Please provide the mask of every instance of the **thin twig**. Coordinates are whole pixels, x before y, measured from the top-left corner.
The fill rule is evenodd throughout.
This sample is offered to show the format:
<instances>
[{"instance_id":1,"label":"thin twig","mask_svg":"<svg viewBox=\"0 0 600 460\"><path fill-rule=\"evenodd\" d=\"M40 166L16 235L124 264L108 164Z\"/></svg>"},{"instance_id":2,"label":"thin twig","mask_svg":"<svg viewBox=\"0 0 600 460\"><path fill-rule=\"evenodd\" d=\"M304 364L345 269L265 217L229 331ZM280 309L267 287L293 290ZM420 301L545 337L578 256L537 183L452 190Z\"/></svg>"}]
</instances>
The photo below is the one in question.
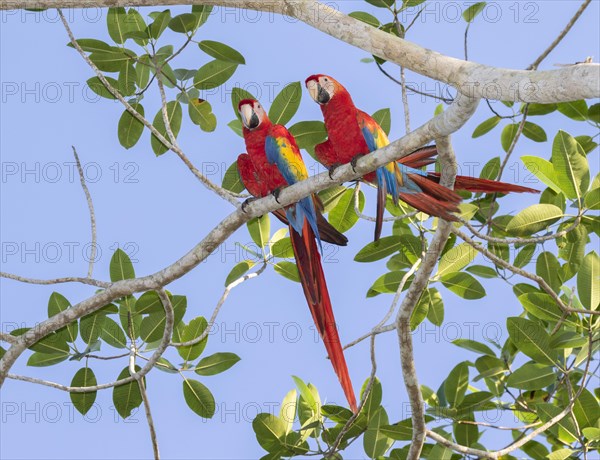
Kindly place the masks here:
<instances>
[{"instance_id":1,"label":"thin twig","mask_svg":"<svg viewBox=\"0 0 600 460\"><path fill-rule=\"evenodd\" d=\"M110 287L111 283L101 281L89 278L75 277L66 277L51 279L38 279L25 277L5 272L0 272L0 278L5 278L29 284L46 285L69 283L78 283L104 288Z\"/></svg>"},{"instance_id":2,"label":"thin twig","mask_svg":"<svg viewBox=\"0 0 600 460\"><path fill-rule=\"evenodd\" d=\"M526 70L537 70L537 68L540 64L554 49L564 38L569 32L573 26L580 17L591 2L591 0L585 0L577 11L557 37L549 46L533 63L528 66Z\"/></svg>"},{"instance_id":3,"label":"thin twig","mask_svg":"<svg viewBox=\"0 0 600 460\"><path fill-rule=\"evenodd\" d=\"M91 251L88 270L88 278L91 278L97 253L96 242L97 244L97 236L96 221L92 198L86 183L84 174L76 148L72 146L73 151L79 175L82 188L86 197L90 216L91 226Z\"/></svg>"},{"instance_id":4,"label":"thin twig","mask_svg":"<svg viewBox=\"0 0 600 460\"><path fill-rule=\"evenodd\" d=\"M355 212L359 218L371 222L376 222L376 218L371 216L366 215L360 211L360 207L359 195L361 184L360 182L357 182L354 193L354 206ZM393 222L410 218L415 217L420 211L413 211L413 212L405 214L398 216L387 217L383 218L382 222Z\"/></svg>"},{"instance_id":5,"label":"thin twig","mask_svg":"<svg viewBox=\"0 0 600 460\"><path fill-rule=\"evenodd\" d=\"M427 97L442 101L449 105L451 103L455 100L450 98L445 98L445 97L427 93L419 90L407 84L407 89L417 94ZM391 80L399 85L402 85L401 81L398 80L386 71L383 67L379 62L375 61L380 71L387 77Z\"/></svg>"}]
</instances>

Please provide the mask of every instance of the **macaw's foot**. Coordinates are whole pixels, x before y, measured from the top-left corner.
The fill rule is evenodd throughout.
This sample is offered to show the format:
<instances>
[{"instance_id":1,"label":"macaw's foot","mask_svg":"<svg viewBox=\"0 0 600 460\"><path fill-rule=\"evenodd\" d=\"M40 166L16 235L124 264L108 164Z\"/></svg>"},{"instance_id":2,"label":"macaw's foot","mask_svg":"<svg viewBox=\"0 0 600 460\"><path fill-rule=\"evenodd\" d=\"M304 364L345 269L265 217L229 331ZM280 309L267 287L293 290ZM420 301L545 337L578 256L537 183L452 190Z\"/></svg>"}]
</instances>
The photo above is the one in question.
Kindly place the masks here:
<instances>
[{"instance_id":1,"label":"macaw's foot","mask_svg":"<svg viewBox=\"0 0 600 460\"><path fill-rule=\"evenodd\" d=\"M354 172L356 173L356 170L355 170L358 160L364 156L363 154L358 154L353 157L350 163Z\"/></svg>"},{"instance_id":2,"label":"macaw's foot","mask_svg":"<svg viewBox=\"0 0 600 460\"><path fill-rule=\"evenodd\" d=\"M333 179L333 175L338 168L343 164L339 163L334 163L328 168L329 170L329 176L332 181Z\"/></svg>"},{"instance_id":3,"label":"macaw's foot","mask_svg":"<svg viewBox=\"0 0 600 460\"><path fill-rule=\"evenodd\" d=\"M257 197L250 197L243 202L241 206L241 209L244 213L248 211L246 211L247 206L258 199Z\"/></svg>"},{"instance_id":4,"label":"macaw's foot","mask_svg":"<svg viewBox=\"0 0 600 460\"><path fill-rule=\"evenodd\" d=\"M279 201L279 196L282 190L282 188L280 187L275 189L270 193L274 196L274 197L277 203L281 203Z\"/></svg>"}]
</instances>

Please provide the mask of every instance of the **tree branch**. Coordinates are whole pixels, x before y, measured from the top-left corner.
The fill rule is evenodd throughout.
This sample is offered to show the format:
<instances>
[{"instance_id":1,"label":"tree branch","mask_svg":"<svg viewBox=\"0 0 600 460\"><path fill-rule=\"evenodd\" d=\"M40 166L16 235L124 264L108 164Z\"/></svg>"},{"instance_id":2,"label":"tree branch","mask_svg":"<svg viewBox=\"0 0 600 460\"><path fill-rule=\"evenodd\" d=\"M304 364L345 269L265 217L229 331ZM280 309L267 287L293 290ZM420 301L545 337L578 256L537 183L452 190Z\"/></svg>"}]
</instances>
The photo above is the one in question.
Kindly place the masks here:
<instances>
[{"instance_id":1,"label":"tree branch","mask_svg":"<svg viewBox=\"0 0 600 460\"><path fill-rule=\"evenodd\" d=\"M84 174L76 148L72 145L73 152L75 159L80 179L81 185L85 195L88 206L91 224L91 252L88 271L88 278L91 278L93 271L97 250L96 246L97 240L96 221L92 198L86 183Z\"/></svg>"},{"instance_id":2,"label":"tree branch","mask_svg":"<svg viewBox=\"0 0 600 460\"><path fill-rule=\"evenodd\" d=\"M69 283L79 283L104 288L110 286L110 283L89 278L75 277L66 277L51 279L38 279L25 277L5 272L0 272L0 278L5 278L29 284L46 285Z\"/></svg>"},{"instance_id":3,"label":"tree branch","mask_svg":"<svg viewBox=\"0 0 600 460\"><path fill-rule=\"evenodd\" d=\"M585 63L547 71L528 71L498 68L466 61L443 55L375 28L315 0L278 0L257 2L253 0L40 0L0 0L0 10L23 8L66 8L131 6L180 5L200 4L243 8L282 14L298 19L306 24L343 41L420 74L451 85L464 94L472 97L498 100L543 103L553 103L600 97L600 65Z\"/></svg>"}]
</instances>

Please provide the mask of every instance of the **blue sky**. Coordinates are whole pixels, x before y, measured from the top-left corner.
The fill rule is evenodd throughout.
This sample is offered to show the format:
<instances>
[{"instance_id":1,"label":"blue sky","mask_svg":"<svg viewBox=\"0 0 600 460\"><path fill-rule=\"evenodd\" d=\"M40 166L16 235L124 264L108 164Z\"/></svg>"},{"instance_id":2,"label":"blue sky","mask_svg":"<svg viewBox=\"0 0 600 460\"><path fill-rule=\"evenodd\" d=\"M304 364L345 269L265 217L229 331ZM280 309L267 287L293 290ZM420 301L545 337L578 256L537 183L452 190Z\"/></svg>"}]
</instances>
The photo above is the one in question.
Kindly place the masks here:
<instances>
[{"instance_id":1,"label":"blue sky","mask_svg":"<svg viewBox=\"0 0 600 460\"><path fill-rule=\"evenodd\" d=\"M100 100L84 87L92 72L74 50L65 46L68 39L55 11L40 12L0 12L1 98L1 214L2 270L27 276L43 278L87 273L86 245L90 242L89 220L84 196L74 172L71 145L75 145L84 164L97 215L99 254L94 277L108 280L108 261L117 245L133 255L137 275L151 274L178 259L233 209L201 186L175 155L153 156L148 133L128 152L118 144L116 127L122 108L117 102ZM344 403L342 393L314 331L300 287L269 271L235 289L225 305L204 354L233 351L243 359L227 373L199 379L214 393L218 408L214 419L205 422L188 409L181 393L181 378L156 371L147 380L163 458L257 458L265 452L257 444L250 423L257 412L269 412L293 386L292 374L314 383L325 401ZM222 41L242 52L248 62L220 89L207 95L220 124L214 134L203 133L186 119L180 137L181 146L193 162L216 182L245 146L226 124L234 118L229 98L232 86L246 87L270 106L270 90L315 73L331 74L346 86L361 109L371 113L386 106L392 108L392 140L404 134L400 90L372 65L359 62L369 55L296 21L269 14L217 9L196 38ZM142 412L125 421L115 415L110 390L97 395L96 406L85 419L71 407L68 393L8 380L2 392L1 456L6 459L111 458L149 458L152 453ZM498 67L525 68L545 49L577 8L573 1L493 2L471 27L469 59ZM522 311L505 283L486 280L487 299L466 302L442 288L447 319L440 330L425 322L414 334L416 361L421 382L436 390L454 364L476 356L449 343L453 338L506 338L504 318ZM345 343L367 332L387 312L392 296L364 299L368 287L386 270L384 262L358 265L352 258L372 238L372 224L363 221L349 232L349 248L327 248L324 266L342 339ZM198 315L209 316L222 293L224 280L233 266L244 257L234 243L251 241L243 227L215 254L188 275L168 287L171 292L188 296L187 321ZM79 285L53 287L29 286L2 279L0 296L2 332L34 324L46 316L48 298L55 289L75 303L94 292ZM433 2L411 30L408 39L445 54L462 58L464 22L457 17L471 2ZM478 175L487 160L502 154L499 128L484 138L471 139L474 127L493 115L483 103L474 118L452 139L463 172ZM409 416L408 404L401 378L397 340L393 333L377 338L379 375L392 422ZM571 33L541 66L546 69L600 55L597 22L599 3L594 1ZM591 128L556 113L541 120L550 140L540 144L522 139L504 179L523 184L525 170L518 160L521 155L550 156L551 139L560 127L574 135L591 134ZM77 38L107 38L105 9L65 12ZM81 363L67 362L48 368L29 368L22 358L12 371L68 384ZM367 343L348 350L347 357L356 392L371 371ZM437 103L412 94L409 98L413 128L430 118ZM198 68L209 60L193 45L178 59L176 67ZM304 92L301 107L292 122L320 119L320 110ZM99 382L114 380L125 364L93 363ZM367 10L387 21L386 13L357 0L334 3L343 11ZM514 212L537 201L533 196L503 199L504 212ZM409 71L408 80L429 91L439 86ZM156 92L150 92L143 103L152 118L159 107ZM365 458L358 442L344 458ZM180 43L182 38L167 30L162 43ZM508 438L490 437L499 448ZM370 193L366 211L373 212L373 197ZM172 15L190 10L172 7ZM509 113L499 102L494 104L498 111Z\"/></svg>"}]
</instances>

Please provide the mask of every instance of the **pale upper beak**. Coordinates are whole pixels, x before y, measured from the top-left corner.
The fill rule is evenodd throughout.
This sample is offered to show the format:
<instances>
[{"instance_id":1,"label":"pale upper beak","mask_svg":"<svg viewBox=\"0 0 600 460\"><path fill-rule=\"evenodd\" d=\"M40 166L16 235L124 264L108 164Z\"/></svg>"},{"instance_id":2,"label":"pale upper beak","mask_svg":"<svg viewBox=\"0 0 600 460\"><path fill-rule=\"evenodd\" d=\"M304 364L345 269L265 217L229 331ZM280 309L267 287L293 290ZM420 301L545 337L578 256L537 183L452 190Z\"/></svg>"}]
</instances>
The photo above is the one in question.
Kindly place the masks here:
<instances>
[{"instance_id":1,"label":"pale upper beak","mask_svg":"<svg viewBox=\"0 0 600 460\"><path fill-rule=\"evenodd\" d=\"M327 104L330 100L331 96L327 90L316 80L310 80L306 85L310 95L312 99L316 102L321 105Z\"/></svg>"},{"instance_id":2,"label":"pale upper beak","mask_svg":"<svg viewBox=\"0 0 600 460\"><path fill-rule=\"evenodd\" d=\"M252 129L256 128L259 124L259 120L252 106L248 104L244 104L240 109L240 113L243 125L248 129Z\"/></svg>"}]
</instances>

